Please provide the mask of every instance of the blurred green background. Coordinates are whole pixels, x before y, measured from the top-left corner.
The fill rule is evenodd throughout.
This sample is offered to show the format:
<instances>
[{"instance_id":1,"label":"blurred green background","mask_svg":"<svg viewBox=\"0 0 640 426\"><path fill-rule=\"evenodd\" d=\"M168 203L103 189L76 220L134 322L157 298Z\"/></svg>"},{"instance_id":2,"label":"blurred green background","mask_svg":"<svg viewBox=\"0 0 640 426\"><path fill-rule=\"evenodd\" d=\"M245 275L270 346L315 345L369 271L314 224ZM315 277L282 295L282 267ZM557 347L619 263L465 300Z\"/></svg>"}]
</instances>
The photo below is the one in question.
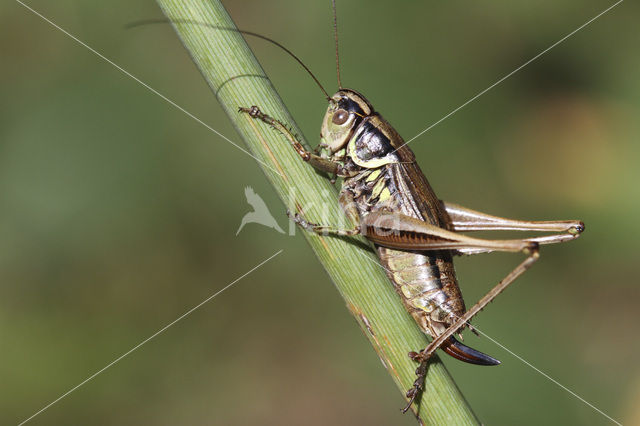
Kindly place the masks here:
<instances>
[{"instance_id":1,"label":"blurred green background","mask_svg":"<svg viewBox=\"0 0 640 426\"><path fill-rule=\"evenodd\" d=\"M293 238L254 224L234 236L242 216L249 211L243 188L250 185L267 203L283 228L287 227L284 209L253 160L13 1L0 4L1 81L0 124L0 424L17 424L281 248L284 253L32 420L31 424L225 424L415 424L413 417L400 415L403 400L301 236ZM534 219L584 219L588 228L581 239L566 245L544 248L540 262L473 322L480 329L623 424L640 424L640 369L637 364L640 297L638 290L640 114L638 5L626 1L412 143L411 147L440 197L495 214ZM428 2L339 1L343 83L364 93L407 140L609 6L612 2ZM154 2L95 2L30 0L29 5L236 142L241 142L169 26L123 30L124 23L161 16ZM613 424L607 419L488 340L467 333L467 343L504 361L500 368L481 368L443 359L484 424ZM230 0L225 3L239 26L273 37L297 53L332 91L335 79L329 2ZM268 44L249 40L310 141L315 144L325 103L317 88L289 57ZM471 304L521 259L515 255L495 254L460 259L457 264L462 290Z\"/></svg>"}]
</instances>

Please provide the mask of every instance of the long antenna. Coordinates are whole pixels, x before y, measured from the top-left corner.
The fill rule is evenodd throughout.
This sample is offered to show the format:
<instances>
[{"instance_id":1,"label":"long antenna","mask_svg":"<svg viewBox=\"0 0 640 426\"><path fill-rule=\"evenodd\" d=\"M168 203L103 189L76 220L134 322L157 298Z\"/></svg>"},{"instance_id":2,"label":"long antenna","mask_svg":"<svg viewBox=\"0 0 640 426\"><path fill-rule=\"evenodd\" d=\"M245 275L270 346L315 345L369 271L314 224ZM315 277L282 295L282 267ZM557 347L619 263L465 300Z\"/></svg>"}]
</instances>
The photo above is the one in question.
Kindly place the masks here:
<instances>
[{"instance_id":1,"label":"long antenna","mask_svg":"<svg viewBox=\"0 0 640 426\"><path fill-rule=\"evenodd\" d=\"M198 25L220 30L237 32L243 34L256 37L266 41L282 49L283 50L297 61L311 77L323 93L327 100L331 99L327 92L316 77L306 65L291 51L280 43L270 38L260 34L235 28L217 26L212 24L185 19L172 20L160 18L158 19L149 19L137 21L125 25L126 29L152 24L157 24L182 23Z\"/></svg>"},{"instance_id":2,"label":"long antenna","mask_svg":"<svg viewBox=\"0 0 640 426\"><path fill-rule=\"evenodd\" d=\"M335 46L336 66L338 86L341 91L342 87L340 73L339 52L338 28L337 21L336 0L332 0L333 12L334 34Z\"/></svg>"}]
</instances>

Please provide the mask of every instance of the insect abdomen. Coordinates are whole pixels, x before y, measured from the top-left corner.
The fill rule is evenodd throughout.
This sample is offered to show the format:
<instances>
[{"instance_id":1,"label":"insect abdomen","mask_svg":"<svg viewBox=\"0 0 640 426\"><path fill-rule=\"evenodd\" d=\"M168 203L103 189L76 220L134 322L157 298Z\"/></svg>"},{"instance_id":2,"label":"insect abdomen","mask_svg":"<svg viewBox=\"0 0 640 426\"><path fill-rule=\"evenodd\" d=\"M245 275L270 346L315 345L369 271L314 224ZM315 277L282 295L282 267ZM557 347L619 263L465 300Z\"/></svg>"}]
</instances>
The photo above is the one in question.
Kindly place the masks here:
<instances>
[{"instance_id":1,"label":"insect abdomen","mask_svg":"<svg viewBox=\"0 0 640 426\"><path fill-rule=\"evenodd\" d=\"M379 257L402 300L406 308L416 320L424 332L435 337L443 331L457 316L462 315L465 311L463 300L453 272L453 265L447 253L442 252L426 253L401 251L382 247L377 247Z\"/></svg>"}]
</instances>

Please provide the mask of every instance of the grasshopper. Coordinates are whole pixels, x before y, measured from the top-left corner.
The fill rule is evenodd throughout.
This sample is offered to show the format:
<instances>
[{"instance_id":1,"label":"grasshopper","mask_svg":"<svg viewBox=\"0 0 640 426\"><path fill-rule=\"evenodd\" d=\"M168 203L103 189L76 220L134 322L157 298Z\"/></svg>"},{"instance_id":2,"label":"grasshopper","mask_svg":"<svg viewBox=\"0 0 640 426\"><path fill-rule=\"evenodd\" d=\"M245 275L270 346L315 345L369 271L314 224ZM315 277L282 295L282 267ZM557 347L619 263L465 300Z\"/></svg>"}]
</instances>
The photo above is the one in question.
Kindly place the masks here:
<instances>
[{"instance_id":1,"label":"grasshopper","mask_svg":"<svg viewBox=\"0 0 640 426\"><path fill-rule=\"evenodd\" d=\"M451 356L467 363L487 366L501 364L498 360L463 344L454 336L466 327L474 331L469 321L538 260L540 245L564 242L577 238L585 229L583 222L576 220L550 221L528 221L503 218L476 211L438 198L418 164L413 153L396 130L382 117L362 94L352 89L342 88L338 52L337 21L334 2L334 29L336 45L336 64L339 90L332 96L327 96L328 105L321 127L321 140L317 151L308 151L285 124L261 111L258 106L240 107L238 111L268 124L284 135L301 159L317 170L342 179L339 200L344 212L357 225L350 229L341 229L329 225L313 223L298 213L288 214L295 222L307 231L323 235L348 236L362 235L372 243L380 261L406 309L424 332L433 339L425 349L409 353L410 358L418 363L415 382L407 392L408 403L403 411L407 411L423 389L429 359L438 348ZM453 257L494 251L519 252L527 257L472 307L467 311L454 270ZM462 231L491 231L495 230L552 232L547 235L532 238L491 240L463 235ZM327 93L310 71L305 67L325 94Z\"/></svg>"}]
</instances>

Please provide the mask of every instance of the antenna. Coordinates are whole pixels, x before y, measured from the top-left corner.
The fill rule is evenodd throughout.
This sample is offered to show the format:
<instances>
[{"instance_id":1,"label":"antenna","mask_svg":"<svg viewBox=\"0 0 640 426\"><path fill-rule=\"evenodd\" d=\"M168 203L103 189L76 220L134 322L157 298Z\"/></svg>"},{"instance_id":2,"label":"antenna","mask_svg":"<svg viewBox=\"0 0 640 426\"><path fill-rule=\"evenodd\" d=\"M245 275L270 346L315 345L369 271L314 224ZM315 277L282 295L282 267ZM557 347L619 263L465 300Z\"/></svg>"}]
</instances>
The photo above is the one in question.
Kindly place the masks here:
<instances>
[{"instance_id":1,"label":"antenna","mask_svg":"<svg viewBox=\"0 0 640 426\"><path fill-rule=\"evenodd\" d=\"M331 99L327 92L316 77L306 65L291 51L280 43L270 38L254 32L242 30L235 28L226 27L185 19L172 20L160 18L158 19L149 19L137 21L125 25L126 29L152 24L164 24L175 23L182 24L184 23L198 25L225 31L232 31L262 39L282 49L283 50L297 61L311 77L323 93L327 100Z\"/></svg>"},{"instance_id":2,"label":"antenna","mask_svg":"<svg viewBox=\"0 0 640 426\"><path fill-rule=\"evenodd\" d=\"M335 47L336 67L338 86L341 91L342 87L340 73L339 52L338 28L337 21L336 0L332 0L334 32Z\"/></svg>"}]
</instances>

